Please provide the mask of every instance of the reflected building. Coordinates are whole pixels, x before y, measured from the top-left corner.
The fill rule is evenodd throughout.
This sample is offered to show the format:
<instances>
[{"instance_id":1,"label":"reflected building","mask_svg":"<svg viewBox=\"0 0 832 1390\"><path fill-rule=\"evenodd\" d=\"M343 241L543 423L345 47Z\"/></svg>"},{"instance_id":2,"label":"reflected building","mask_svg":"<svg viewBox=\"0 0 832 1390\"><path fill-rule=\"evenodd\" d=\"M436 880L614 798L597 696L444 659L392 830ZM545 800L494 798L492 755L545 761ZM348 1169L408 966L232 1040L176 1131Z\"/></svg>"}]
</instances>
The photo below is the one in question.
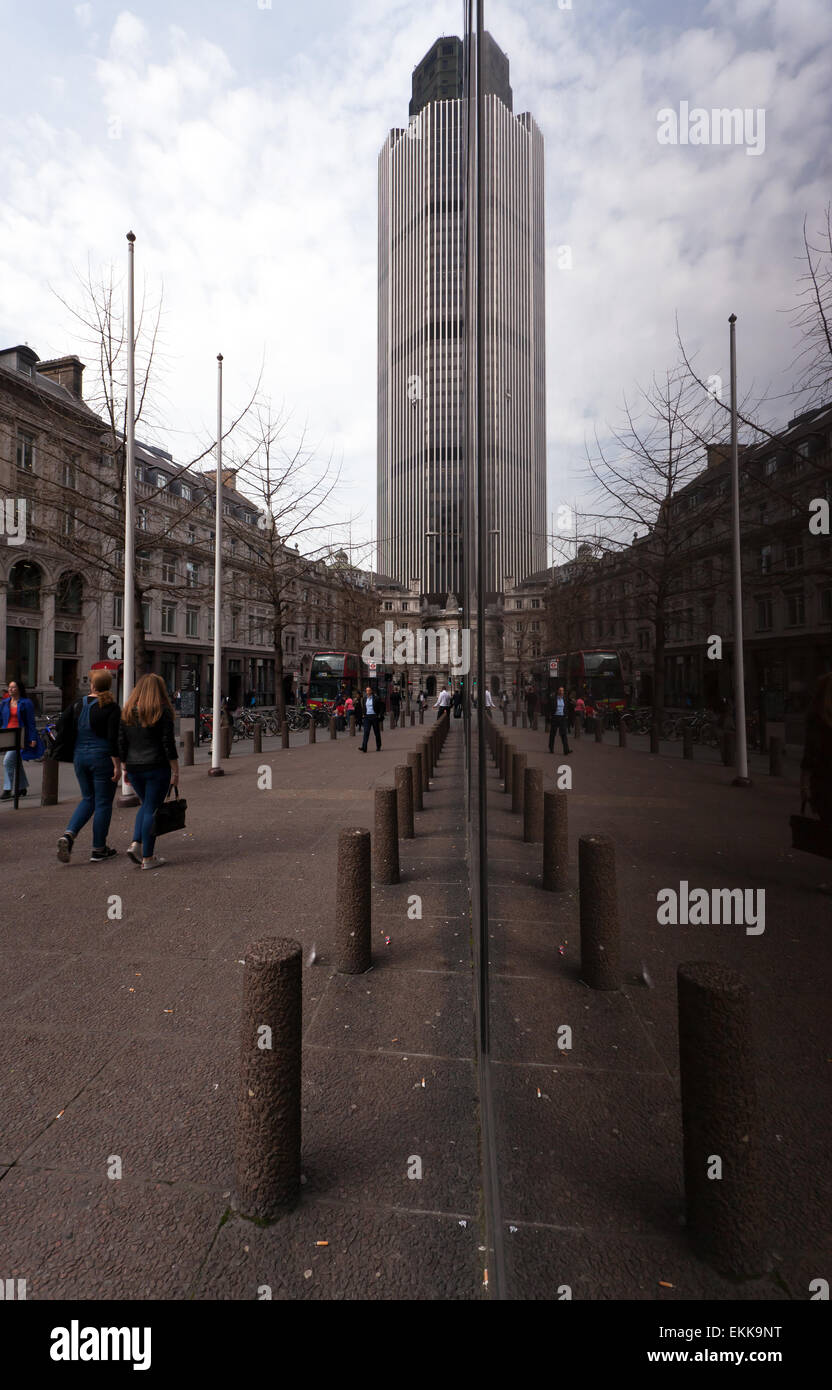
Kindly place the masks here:
<instances>
[{"instance_id":1,"label":"reflected building","mask_svg":"<svg viewBox=\"0 0 832 1390\"><path fill-rule=\"evenodd\" d=\"M463 590L465 295L464 46L459 38L438 39L413 72L409 127L391 130L379 156L378 291L378 571L436 602ZM485 430L489 552L486 589L501 593L508 575L516 582L545 567L545 389L543 140L530 114L514 115L507 57L487 34L483 53L486 145L485 234L487 400Z\"/></svg>"}]
</instances>

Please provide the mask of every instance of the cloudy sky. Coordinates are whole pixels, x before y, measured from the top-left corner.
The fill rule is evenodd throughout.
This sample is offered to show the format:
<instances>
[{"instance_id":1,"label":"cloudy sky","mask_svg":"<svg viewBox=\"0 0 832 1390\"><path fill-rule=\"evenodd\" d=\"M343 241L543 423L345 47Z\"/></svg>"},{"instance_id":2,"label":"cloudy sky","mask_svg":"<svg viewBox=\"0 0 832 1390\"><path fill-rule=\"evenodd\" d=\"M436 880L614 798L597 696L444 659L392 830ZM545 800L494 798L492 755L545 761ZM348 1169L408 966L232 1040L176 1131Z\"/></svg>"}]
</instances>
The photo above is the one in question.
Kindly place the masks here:
<instances>
[{"instance_id":1,"label":"cloudy sky","mask_svg":"<svg viewBox=\"0 0 832 1390\"><path fill-rule=\"evenodd\" d=\"M124 263L127 229L137 233L137 267L151 297L164 287L163 349L155 440L183 461L211 436L216 352L224 352L229 406L244 399L265 358L264 385L325 454L343 462L343 510L363 513L359 531L369 535L375 507L376 158L390 126L406 124L412 69L438 35L462 33L459 2L380 0L134 0L134 4L45 0L33 7L0 0L5 93L0 114L0 346L26 341L44 358L79 351L76 330L58 297L78 299L76 271ZM622 394L674 362L676 314L703 376L727 373L727 318L737 313L741 387L776 397L790 388L796 339L789 311L795 303L803 218L817 228L830 197L829 75L832 70L832 7L827 0L659 0L531 0L510 4L486 0L486 25L510 57L515 113L530 110L543 131L546 153L548 510L581 496L584 440L619 419ZM759 154L742 145L660 144L657 112L690 108L739 107L755 114L751 131ZM793 414L793 402L771 400L771 419Z\"/></svg>"}]
</instances>

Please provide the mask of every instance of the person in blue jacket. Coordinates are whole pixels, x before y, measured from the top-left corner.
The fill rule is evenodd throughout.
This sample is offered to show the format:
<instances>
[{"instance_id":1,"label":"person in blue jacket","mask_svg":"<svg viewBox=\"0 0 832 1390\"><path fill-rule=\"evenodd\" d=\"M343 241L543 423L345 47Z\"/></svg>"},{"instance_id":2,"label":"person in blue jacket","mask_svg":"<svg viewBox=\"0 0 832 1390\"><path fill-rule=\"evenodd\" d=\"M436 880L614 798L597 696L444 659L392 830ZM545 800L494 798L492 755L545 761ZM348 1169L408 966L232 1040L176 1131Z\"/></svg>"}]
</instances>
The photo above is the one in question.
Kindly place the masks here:
<instances>
[{"instance_id":1,"label":"person in blue jacket","mask_svg":"<svg viewBox=\"0 0 832 1390\"><path fill-rule=\"evenodd\" d=\"M21 728L21 752L23 762L39 757L39 746L35 722L34 703L26 696L25 687L22 682L10 681L8 688L8 694L0 703L0 729ZM13 794L15 762L17 756L15 750L9 749L4 756L4 779L1 800L9 800ZM21 763L19 778L19 796L27 795L28 781Z\"/></svg>"}]
</instances>

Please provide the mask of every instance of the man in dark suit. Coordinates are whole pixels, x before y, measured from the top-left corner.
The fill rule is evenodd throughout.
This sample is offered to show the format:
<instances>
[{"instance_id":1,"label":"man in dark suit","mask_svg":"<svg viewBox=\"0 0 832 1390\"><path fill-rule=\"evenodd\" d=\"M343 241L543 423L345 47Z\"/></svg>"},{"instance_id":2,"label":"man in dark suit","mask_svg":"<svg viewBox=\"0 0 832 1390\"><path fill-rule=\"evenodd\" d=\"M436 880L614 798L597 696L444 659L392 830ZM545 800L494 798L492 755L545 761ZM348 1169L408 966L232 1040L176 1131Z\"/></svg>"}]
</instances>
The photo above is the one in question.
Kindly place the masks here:
<instances>
[{"instance_id":1,"label":"man in dark suit","mask_svg":"<svg viewBox=\"0 0 832 1390\"><path fill-rule=\"evenodd\" d=\"M378 695L374 695L372 688L367 685L364 700L363 739L358 751L366 753L370 732L374 733L376 741L376 751L381 751L381 741L380 718L378 710L379 704L384 710L384 703Z\"/></svg>"}]
</instances>

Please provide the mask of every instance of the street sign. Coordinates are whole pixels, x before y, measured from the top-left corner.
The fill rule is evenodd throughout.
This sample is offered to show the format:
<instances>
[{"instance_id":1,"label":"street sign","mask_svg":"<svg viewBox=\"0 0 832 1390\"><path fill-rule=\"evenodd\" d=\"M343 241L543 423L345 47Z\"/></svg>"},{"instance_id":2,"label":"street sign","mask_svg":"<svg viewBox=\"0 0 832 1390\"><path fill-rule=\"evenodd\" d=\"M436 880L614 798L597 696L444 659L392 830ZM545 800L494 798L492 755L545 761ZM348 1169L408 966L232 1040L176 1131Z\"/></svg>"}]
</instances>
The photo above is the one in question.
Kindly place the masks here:
<instances>
[{"instance_id":1,"label":"street sign","mask_svg":"<svg viewBox=\"0 0 832 1390\"><path fill-rule=\"evenodd\" d=\"M641 671L636 669L633 673L633 675L635 680L639 680L641 677Z\"/></svg>"},{"instance_id":2,"label":"street sign","mask_svg":"<svg viewBox=\"0 0 832 1390\"><path fill-rule=\"evenodd\" d=\"M376 675L377 667L377 663L374 661L368 661L368 668L369 674L372 678Z\"/></svg>"},{"instance_id":3,"label":"street sign","mask_svg":"<svg viewBox=\"0 0 832 1390\"><path fill-rule=\"evenodd\" d=\"M192 690L182 690L180 698L181 704L180 713L183 718L193 718L196 714L196 692Z\"/></svg>"},{"instance_id":4,"label":"street sign","mask_svg":"<svg viewBox=\"0 0 832 1390\"><path fill-rule=\"evenodd\" d=\"M549 661L549 672L550 676L557 677L559 674L559 658L551 658Z\"/></svg>"}]
</instances>

